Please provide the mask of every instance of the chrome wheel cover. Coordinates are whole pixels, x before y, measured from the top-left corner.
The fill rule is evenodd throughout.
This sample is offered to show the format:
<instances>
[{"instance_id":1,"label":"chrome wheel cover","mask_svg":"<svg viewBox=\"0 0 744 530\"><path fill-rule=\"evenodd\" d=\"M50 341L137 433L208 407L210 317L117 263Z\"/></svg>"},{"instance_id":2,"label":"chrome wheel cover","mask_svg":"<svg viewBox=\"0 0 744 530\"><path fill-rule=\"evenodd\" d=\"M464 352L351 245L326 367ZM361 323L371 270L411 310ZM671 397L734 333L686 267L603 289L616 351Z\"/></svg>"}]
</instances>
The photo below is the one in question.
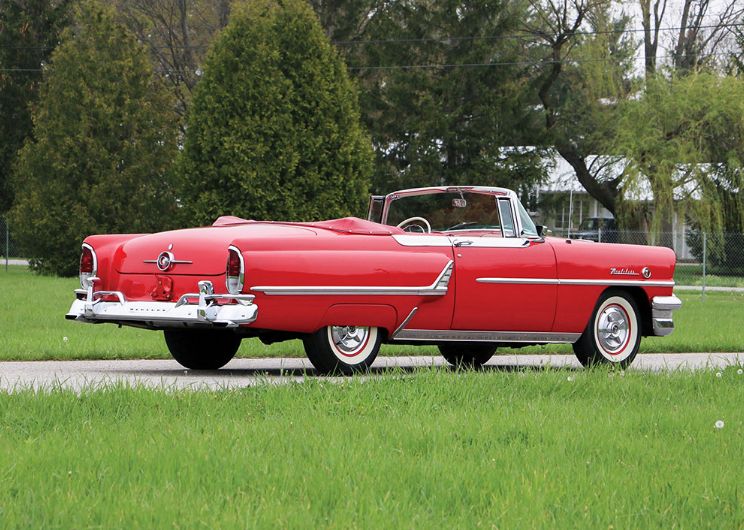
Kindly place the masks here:
<instances>
[{"instance_id":1,"label":"chrome wheel cover","mask_svg":"<svg viewBox=\"0 0 744 530\"><path fill-rule=\"evenodd\" d=\"M370 327L344 326L332 326L330 330L330 337L335 348L342 356L352 357L359 354L367 345L369 341Z\"/></svg>"},{"instance_id":2,"label":"chrome wheel cover","mask_svg":"<svg viewBox=\"0 0 744 530\"><path fill-rule=\"evenodd\" d=\"M618 305L614 304L606 307L600 312L597 318L597 337L602 348L609 353L612 354L619 352L626 346L630 335L630 326L628 316L624 309Z\"/></svg>"}]
</instances>

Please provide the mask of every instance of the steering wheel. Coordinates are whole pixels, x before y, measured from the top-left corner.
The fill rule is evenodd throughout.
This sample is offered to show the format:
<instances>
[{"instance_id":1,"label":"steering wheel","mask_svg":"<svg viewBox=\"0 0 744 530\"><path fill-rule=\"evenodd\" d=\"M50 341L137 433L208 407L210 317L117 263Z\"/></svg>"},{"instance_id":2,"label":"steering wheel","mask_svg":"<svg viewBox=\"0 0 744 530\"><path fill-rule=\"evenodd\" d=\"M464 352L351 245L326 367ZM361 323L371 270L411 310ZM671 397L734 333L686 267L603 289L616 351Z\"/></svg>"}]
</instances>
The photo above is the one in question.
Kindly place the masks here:
<instances>
[{"instance_id":1,"label":"steering wheel","mask_svg":"<svg viewBox=\"0 0 744 530\"><path fill-rule=\"evenodd\" d=\"M410 224L410 228L417 227L420 229L421 233L431 233L431 225L426 219L422 217L415 216L405 219L396 226L403 229L406 231L417 231L415 230L408 230L403 226ZM413 224L414 221L422 222L424 226L417 224Z\"/></svg>"}]
</instances>

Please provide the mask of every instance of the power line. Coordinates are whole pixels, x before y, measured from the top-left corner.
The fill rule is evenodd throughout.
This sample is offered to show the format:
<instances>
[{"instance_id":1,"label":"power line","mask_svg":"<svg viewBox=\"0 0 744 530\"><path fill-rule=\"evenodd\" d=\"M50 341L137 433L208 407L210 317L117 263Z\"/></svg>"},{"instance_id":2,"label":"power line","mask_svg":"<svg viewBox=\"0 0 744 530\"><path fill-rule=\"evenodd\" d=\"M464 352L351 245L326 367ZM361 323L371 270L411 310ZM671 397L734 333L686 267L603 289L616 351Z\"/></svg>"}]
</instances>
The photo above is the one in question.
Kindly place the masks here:
<instances>
[{"instance_id":1,"label":"power line","mask_svg":"<svg viewBox=\"0 0 744 530\"><path fill-rule=\"evenodd\" d=\"M335 44L343 46L348 45L358 45L396 43L406 43L437 42L442 43L463 42L481 40L531 40L527 38L536 36L526 32L519 34L511 34L488 36L476 36L454 37L448 36L433 38L435 37L413 38L383 39L332 41ZM632 29L605 30L595 31L579 31L572 33L572 36L585 36L615 34L634 33L641 33L646 30L642 28L636 28ZM696 29L703 29L726 28L744 27L744 23L728 23L724 24L699 25ZM691 29L688 27L661 27L657 31L677 31Z\"/></svg>"},{"instance_id":2,"label":"power line","mask_svg":"<svg viewBox=\"0 0 744 530\"><path fill-rule=\"evenodd\" d=\"M572 60L567 58L559 61L552 60L532 61L506 61L475 63L441 63L421 64L399 65L354 66L348 66L349 70L357 71L364 70L408 70L423 69L473 68L488 67L511 66L546 66L556 64L578 64L610 62L611 58L593 59L578 59ZM716 53L705 54L704 57L730 57L734 54L720 52ZM672 54L655 57L658 60L671 59L676 57Z\"/></svg>"},{"instance_id":3,"label":"power line","mask_svg":"<svg viewBox=\"0 0 744 530\"><path fill-rule=\"evenodd\" d=\"M441 63L394 65L348 66L348 70L358 71L363 70L405 70L428 69L473 68L512 66L547 66L560 63L569 65L610 62L612 58L584 59L574 59L566 58L559 61L550 60L524 61L501 61L477 63ZM0 72L39 72L53 68L53 64L46 68L0 68ZM732 57L733 53L720 52L703 55L705 57ZM157 74L176 74L181 75L183 71L158 69ZM673 59L675 54L656 56L657 60Z\"/></svg>"},{"instance_id":4,"label":"power line","mask_svg":"<svg viewBox=\"0 0 744 530\"><path fill-rule=\"evenodd\" d=\"M378 44L423 43L430 42L447 44L457 42L465 42L483 40L489 41L510 40L528 41L533 40L537 41L544 40L528 32L499 35L457 36L411 38L375 39L363 40L359 39L351 40L332 40L333 44L341 46L368 45ZM571 36L589 36L598 35L643 33L646 29L640 28L591 31L575 31ZM167 49L192 50L200 50L207 49L210 45L182 45L156 46L148 45L152 48L160 50ZM26 46L0 45L0 48L16 50L28 50L49 51L56 48L52 46ZM744 22L739 23L733 23L711 24L698 26L694 29L712 29L744 27ZM692 28L688 26L680 26L678 27L666 27L658 28L658 31L678 31Z\"/></svg>"}]
</instances>

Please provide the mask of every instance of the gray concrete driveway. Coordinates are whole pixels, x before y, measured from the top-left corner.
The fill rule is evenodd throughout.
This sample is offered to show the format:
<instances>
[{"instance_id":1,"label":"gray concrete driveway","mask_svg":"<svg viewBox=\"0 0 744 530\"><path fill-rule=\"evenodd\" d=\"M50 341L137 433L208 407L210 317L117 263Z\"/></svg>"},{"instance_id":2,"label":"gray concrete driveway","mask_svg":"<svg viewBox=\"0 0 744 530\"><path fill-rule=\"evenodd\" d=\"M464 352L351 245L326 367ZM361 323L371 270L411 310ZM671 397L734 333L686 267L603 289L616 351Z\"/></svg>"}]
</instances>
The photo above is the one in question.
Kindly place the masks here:
<instances>
[{"instance_id":1,"label":"gray concrete driveway","mask_svg":"<svg viewBox=\"0 0 744 530\"><path fill-rule=\"evenodd\" d=\"M283 358L265 359L235 359L220 371L197 372L185 369L173 360L70 361L0 362L0 391L11 391L26 388L36 389L58 387L76 390L118 383L168 389L222 389L252 386L258 384L282 384L302 381L307 377L318 377L307 359ZM631 369L649 371L717 369L732 365L744 365L744 353L730 354L646 354L638 356ZM507 371L520 369L553 368L582 369L575 358L569 355L497 355L488 364L486 369ZM414 356L410 357L379 357L373 367L373 373L381 376L422 367L441 366L446 364L442 357ZM341 378L326 378L334 381Z\"/></svg>"}]
</instances>

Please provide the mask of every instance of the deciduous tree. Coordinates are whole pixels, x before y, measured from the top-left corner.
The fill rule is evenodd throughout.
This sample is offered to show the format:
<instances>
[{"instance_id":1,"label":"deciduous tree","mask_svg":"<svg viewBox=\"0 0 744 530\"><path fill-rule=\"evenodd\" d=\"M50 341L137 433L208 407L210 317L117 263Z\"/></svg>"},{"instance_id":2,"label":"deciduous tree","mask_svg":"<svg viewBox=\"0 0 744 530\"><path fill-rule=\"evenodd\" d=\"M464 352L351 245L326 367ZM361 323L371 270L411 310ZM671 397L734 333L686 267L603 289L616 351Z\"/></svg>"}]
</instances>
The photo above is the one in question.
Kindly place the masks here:
<instances>
[{"instance_id":1,"label":"deciduous tree","mask_svg":"<svg viewBox=\"0 0 744 530\"><path fill-rule=\"evenodd\" d=\"M185 122L193 90L200 78L202 62L209 46L217 34L227 23L230 12L230 0L107 0L116 6L120 18L125 24L151 52L151 57L157 73L161 76L165 84L171 88L176 98L176 111L180 118L181 127L185 132Z\"/></svg>"},{"instance_id":2,"label":"deciduous tree","mask_svg":"<svg viewBox=\"0 0 744 530\"><path fill-rule=\"evenodd\" d=\"M680 77L666 78L658 76L648 79L643 97L625 102L614 148L628 159L623 186L627 189L647 189L653 194L654 212L647 212L649 225L656 230L668 229L674 212L691 220L695 225L708 230L744 231L744 197L740 193L744 183L744 80L712 73L698 73Z\"/></svg>"},{"instance_id":3,"label":"deciduous tree","mask_svg":"<svg viewBox=\"0 0 744 530\"><path fill-rule=\"evenodd\" d=\"M546 144L551 145L573 168L577 178L588 193L613 214L617 211L622 178L616 169L620 158L608 148L617 128L617 105L632 91L629 75L632 68L633 46L623 35L628 26L627 16L611 16L612 5L609 0L576 0L570 3L553 0L536 0L531 3L531 15L525 23L526 31L539 39L543 61L535 71L533 82L544 115L544 128L540 136Z\"/></svg>"},{"instance_id":4,"label":"deciduous tree","mask_svg":"<svg viewBox=\"0 0 744 530\"><path fill-rule=\"evenodd\" d=\"M643 30L643 50L646 76L654 76L657 72L657 65L660 59L671 67L677 75L694 70L704 65L711 66L722 62L719 56L726 41L734 35L744 12L744 7L739 0L724 0L720 1L702 0L684 0L680 3L673 3L669 0L637 0L641 11L641 22ZM672 30L666 46L662 46L661 39L665 36L661 33L664 28ZM658 52L661 44L661 49L671 51L670 57L659 57Z\"/></svg>"}]
</instances>

